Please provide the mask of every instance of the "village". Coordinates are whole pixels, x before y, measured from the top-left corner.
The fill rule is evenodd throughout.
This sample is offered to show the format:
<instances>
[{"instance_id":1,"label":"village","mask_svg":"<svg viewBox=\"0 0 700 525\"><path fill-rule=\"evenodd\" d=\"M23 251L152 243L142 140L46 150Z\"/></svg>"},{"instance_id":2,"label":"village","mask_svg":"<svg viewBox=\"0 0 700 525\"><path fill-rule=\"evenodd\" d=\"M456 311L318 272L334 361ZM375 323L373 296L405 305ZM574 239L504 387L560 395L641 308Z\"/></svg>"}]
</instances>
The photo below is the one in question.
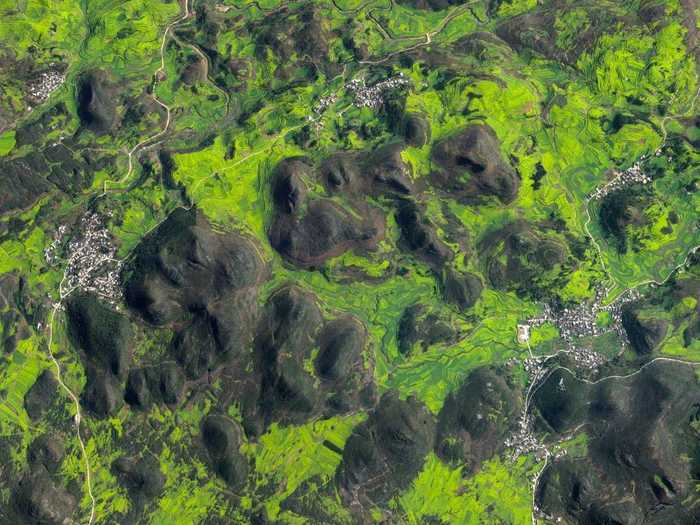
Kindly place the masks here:
<instances>
[{"instance_id":1,"label":"village","mask_svg":"<svg viewBox=\"0 0 700 525\"><path fill-rule=\"evenodd\" d=\"M95 293L117 308L122 298L120 282L120 274L123 262L117 259L117 249L112 236L99 215L93 212L87 212L79 221L72 233L66 225L61 225L57 230L55 239L44 251L45 260L52 266L63 262L65 266L64 275L59 291L62 300L76 290Z\"/></svg>"}]
</instances>

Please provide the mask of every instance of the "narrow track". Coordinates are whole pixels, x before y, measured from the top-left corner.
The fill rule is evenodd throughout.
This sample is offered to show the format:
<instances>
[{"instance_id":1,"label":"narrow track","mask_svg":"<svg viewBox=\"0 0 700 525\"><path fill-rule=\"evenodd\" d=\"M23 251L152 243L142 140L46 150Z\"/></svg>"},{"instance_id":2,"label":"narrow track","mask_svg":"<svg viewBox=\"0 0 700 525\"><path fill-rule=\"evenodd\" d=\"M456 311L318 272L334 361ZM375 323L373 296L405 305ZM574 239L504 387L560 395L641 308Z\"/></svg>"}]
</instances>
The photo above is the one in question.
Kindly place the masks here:
<instances>
[{"instance_id":1,"label":"narrow track","mask_svg":"<svg viewBox=\"0 0 700 525\"><path fill-rule=\"evenodd\" d=\"M618 284L606 266L602 250L598 242L589 230L589 226L592 221L590 210L591 197L587 197L584 202L586 215L586 220L584 224L584 229L586 234L589 238L599 255L602 267L609 281L612 286L605 288L607 294ZM682 262L672 268L667 276L660 281L651 279L639 283L631 288L625 289L618 295L620 295L647 285L660 286L664 284L678 271L686 265L690 257L700 249L700 243L694 247L690 248ZM692 113L700 96L700 89L699 87L685 112L665 116L661 121L662 140L656 151L659 151L667 144L668 134L666 123L670 120L684 117ZM640 159L636 162L643 164L646 159ZM601 186L603 188L610 184L610 181Z\"/></svg>"},{"instance_id":2,"label":"narrow track","mask_svg":"<svg viewBox=\"0 0 700 525\"><path fill-rule=\"evenodd\" d=\"M75 407L74 424L77 438L85 466L85 482L91 505L88 525L94 525L96 517L96 500L94 496L92 484L92 470L84 441L81 434L81 424L83 420L79 398L63 380L63 372L60 363L53 352L53 336L57 313L62 309L63 302L76 288L64 290L63 285L66 278L65 274L59 286L59 300L53 304L47 329L48 333L48 355L56 370L56 377L60 387L65 391ZM122 182L130 177L133 171L133 156L146 146L154 142L168 131L171 121L171 111L169 107L157 98L154 93L153 100L166 110L166 121L161 131L141 141L128 152L128 169L125 175L118 183ZM154 74L153 89L165 68L165 60L164 56L166 43L168 36L174 27L187 19L191 14L189 10L189 0L183 0L183 12L181 16L166 27L161 41L160 52L160 66ZM107 184L111 181L105 181L102 196L108 192Z\"/></svg>"},{"instance_id":3,"label":"narrow track","mask_svg":"<svg viewBox=\"0 0 700 525\"><path fill-rule=\"evenodd\" d=\"M62 302L74 289L70 289L65 295L61 292L59 301L53 305L49 323L47 328L48 332L48 341L47 346L49 356L56 369L56 379L60 386L66 393L74 404L76 412L74 418L77 439L79 444L85 465L85 482L91 503L90 515L88 524L91 525L95 522L95 517L96 501L92 489L92 472L88 456L80 430L82 419L82 415L79 400L77 396L64 382L62 376L62 370L59 362L56 358L52 350L55 318L57 313L62 307Z\"/></svg>"},{"instance_id":4,"label":"narrow track","mask_svg":"<svg viewBox=\"0 0 700 525\"><path fill-rule=\"evenodd\" d=\"M440 22L434 30L426 32L424 35L407 35L398 37L392 36L388 30L372 15L372 10L370 10L368 16L377 26L385 39L391 41L397 41L414 40L422 38L425 40L402 49L390 52L380 59L358 61L359 64L371 65L375 65L383 63L395 56L423 47L430 45L435 37L445 29L452 20L465 13L473 6L482 2L484 0L477 0L459 6L448 13ZM384 10L390 10L393 8L393 0L390 0L390 7Z\"/></svg>"},{"instance_id":5,"label":"narrow track","mask_svg":"<svg viewBox=\"0 0 700 525\"><path fill-rule=\"evenodd\" d=\"M156 141L168 132L172 118L171 113L171 108L156 97L155 88L161 76L165 71L165 48L168 37L173 28L188 19L191 15L189 8L189 0L184 0L183 5L183 11L182 15L167 26L162 37L160 49L160 67L153 73L152 94L152 99L166 111L166 120L162 129L153 135L144 139L134 146L127 154L128 162L128 166L127 171L123 177L114 184L122 185L130 177L133 172L134 166L134 155L144 148L148 145ZM108 191L108 183L115 183L110 180L105 180L103 187L103 193L99 196L104 196Z\"/></svg>"}]
</instances>

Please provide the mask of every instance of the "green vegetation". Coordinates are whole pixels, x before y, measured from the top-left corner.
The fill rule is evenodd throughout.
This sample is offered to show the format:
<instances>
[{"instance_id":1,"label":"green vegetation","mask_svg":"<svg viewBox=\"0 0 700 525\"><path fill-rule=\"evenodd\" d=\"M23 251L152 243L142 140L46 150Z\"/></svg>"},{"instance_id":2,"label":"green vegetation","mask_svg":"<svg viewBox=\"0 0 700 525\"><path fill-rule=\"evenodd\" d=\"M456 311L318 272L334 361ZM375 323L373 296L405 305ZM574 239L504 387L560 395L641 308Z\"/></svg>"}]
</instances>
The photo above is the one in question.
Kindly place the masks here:
<instances>
[{"instance_id":1,"label":"green vegetation","mask_svg":"<svg viewBox=\"0 0 700 525\"><path fill-rule=\"evenodd\" d=\"M311 481L314 486L326 485L332 482L333 475L341 459L340 455L330 447L342 448L353 427L363 420L363 415L344 418L336 418L315 422L299 427L280 428L274 424L268 432L261 437L258 444L248 446L245 452L255 458L255 467L257 476L256 485L264 488L271 485L280 487L274 498L267 500L265 504L266 511L271 518L284 520L293 518L280 511L280 503L296 491L302 483Z\"/></svg>"},{"instance_id":2,"label":"green vegetation","mask_svg":"<svg viewBox=\"0 0 700 525\"><path fill-rule=\"evenodd\" d=\"M16 143L15 139L16 135L15 131L11 130L0 135L0 156L4 156L11 152L14 147Z\"/></svg>"},{"instance_id":3,"label":"green vegetation","mask_svg":"<svg viewBox=\"0 0 700 525\"><path fill-rule=\"evenodd\" d=\"M531 381L528 357L542 357L542 368L562 365L593 382L605 374L628 375L658 356L700 363L700 272L694 248L700 245L700 135L697 50L700 13L688 2L357 0L94 1L0 0L0 290L0 460L0 522L22 522L19 480L41 483L64 504L39 510L74 522L119 523L393 523L532 524L533 480L543 466L529 449L519 456L501 440L476 470L459 453L451 464L431 439L440 431L445 401L480 367L494 367L524 398ZM80 291L125 317L130 330L122 348L81 348L74 334L91 324L80 318L71 326L65 303ZM558 431L526 399L536 443L588 462L594 437L577 430ZM594 328L574 339L557 318L531 324L527 342L516 338L516 327L544 314L601 302L608 305L634 290L631 303L592 315ZM405 405L425 410L426 452L390 424ZM32 448L44 434L62 445L57 466L40 471ZM72 259L86 217L93 211L104 226L78 261ZM384 428L372 419L382 398L398 395ZM362 478L359 463L373 469L387 458L377 486ZM605 364L591 371L570 353L591 352ZM212 438L203 431L210 415L226 421ZM392 444L406 457L406 467L393 465ZM656 473L654 494L669 487ZM284 159L300 163L284 173ZM565 518L585 524L588 515ZM280 289L296 290L282 301Z\"/></svg>"},{"instance_id":4,"label":"green vegetation","mask_svg":"<svg viewBox=\"0 0 700 525\"><path fill-rule=\"evenodd\" d=\"M405 522L412 524L424 523L428 516L436 517L447 523L469 524L498 523L526 524L531 522L531 496L527 479L537 467L528 459L524 457L512 464L504 464L498 461L493 461L484 465L481 471L466 481L459 468L450 469L434 456L430 455L423 470L409 491L399 499L397 505L405 514Z\"/></svg>"}]
</instances>

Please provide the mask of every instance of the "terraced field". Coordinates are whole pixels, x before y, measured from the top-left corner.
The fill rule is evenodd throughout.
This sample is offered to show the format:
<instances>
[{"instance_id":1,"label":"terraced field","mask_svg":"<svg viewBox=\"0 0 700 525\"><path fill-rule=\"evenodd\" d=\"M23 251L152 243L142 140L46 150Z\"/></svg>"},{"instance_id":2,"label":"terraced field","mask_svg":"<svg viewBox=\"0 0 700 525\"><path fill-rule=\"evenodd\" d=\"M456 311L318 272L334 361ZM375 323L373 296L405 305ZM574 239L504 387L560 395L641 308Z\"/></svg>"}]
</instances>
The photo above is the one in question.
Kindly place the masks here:
<instances>
[{"instance_id":1,"label":"terraced field","mask_svg":"<svg viewBox=\"0 0 700 525\"><path fill-rule=\"evenodd\" d=\"M690 524L700 522L700 375L700 86L698 76L700 9L694 0L287 0L55 0L0 1L0 523L7 524L609 524Z\"/></svg>"}]
</instances>

